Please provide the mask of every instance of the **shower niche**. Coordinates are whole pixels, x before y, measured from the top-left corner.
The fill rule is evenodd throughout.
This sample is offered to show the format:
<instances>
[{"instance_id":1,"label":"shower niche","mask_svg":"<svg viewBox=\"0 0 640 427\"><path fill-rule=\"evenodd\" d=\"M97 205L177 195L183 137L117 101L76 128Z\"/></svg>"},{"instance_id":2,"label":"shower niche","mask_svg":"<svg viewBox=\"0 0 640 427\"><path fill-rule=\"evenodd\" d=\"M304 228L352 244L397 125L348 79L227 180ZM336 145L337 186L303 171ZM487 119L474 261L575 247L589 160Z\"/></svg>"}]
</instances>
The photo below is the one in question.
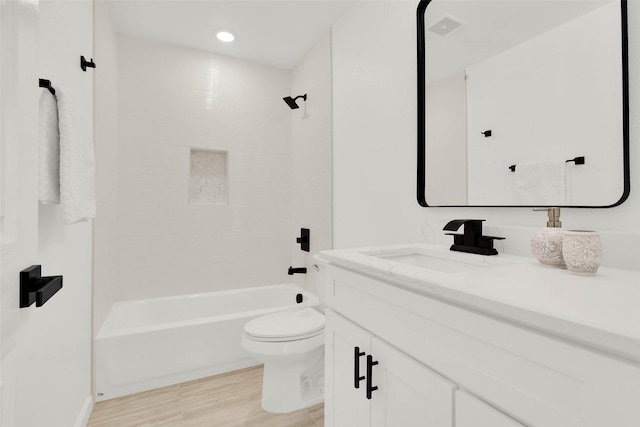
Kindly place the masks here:
<instances>
[{"instance_id":1,"label":"shower niche","mask_svg":"<svg viewBox=\"0 0 640 427\"><path fill-rule=\"evenodd\" d=\"M228 153L225 151L198 149L192 148L190 152L189 204L194 205L211 205L228 204Z\"/></svg>"}]
</instances>

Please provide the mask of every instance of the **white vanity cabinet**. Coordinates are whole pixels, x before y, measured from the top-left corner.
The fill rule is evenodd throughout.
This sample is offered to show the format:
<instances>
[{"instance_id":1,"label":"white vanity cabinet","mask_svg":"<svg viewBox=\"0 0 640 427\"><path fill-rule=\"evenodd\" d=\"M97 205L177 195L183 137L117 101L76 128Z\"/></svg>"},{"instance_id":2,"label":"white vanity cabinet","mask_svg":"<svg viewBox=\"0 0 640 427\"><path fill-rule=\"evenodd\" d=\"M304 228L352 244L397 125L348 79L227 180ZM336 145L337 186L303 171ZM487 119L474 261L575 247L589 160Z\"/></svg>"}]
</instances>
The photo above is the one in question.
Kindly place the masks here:
<instances>
[{"instance_id":1,"label":"white vanity cabinet","mask_svg":"<svg viewBox=\"0 0 640 427\"><path fill-rule=\"evenodd\" d=\"M523 425L508 417L496 409L489 406L485 403L463 391L457 391L455 397L455 413L456 427L524 427Z\"/></svg>"},{"instance_id":2,"label":"white vanity cabinet","mask_svg":"<svg viewBox=\"0 0 640 427\"><path fill-rule=\"evenodd\" d=\"M467 306L439 298L434 288L419 292L393 277L350 269L330 263L323 273L327 303L326 328L325 422L327 426L344 427L377 425L410 426L513 427L517 426L608 427L640 426L640 365L636 362L537 330ZM379 364L372 366L372 378L366 378L368 356ZM376 390L371 391L371 400L366 397L368 379ZM354 376L363 377L356 389Z\"/></svg>"},{"instance_id":3,"label":"white vanity cabinet","mask_svg":"<svg viewBox=\"0 0 640 427\"><path fill-rule=\"evenodd\" d=\"M453 426L453 398L455 389L453 385L397 349L331 310L327 310L325 329L327 339L325 389L327 415L324 422L328 426L373 426L380 427L387 426L400 427L405 426L442 427Z\"/></svg>"}]
</instances>

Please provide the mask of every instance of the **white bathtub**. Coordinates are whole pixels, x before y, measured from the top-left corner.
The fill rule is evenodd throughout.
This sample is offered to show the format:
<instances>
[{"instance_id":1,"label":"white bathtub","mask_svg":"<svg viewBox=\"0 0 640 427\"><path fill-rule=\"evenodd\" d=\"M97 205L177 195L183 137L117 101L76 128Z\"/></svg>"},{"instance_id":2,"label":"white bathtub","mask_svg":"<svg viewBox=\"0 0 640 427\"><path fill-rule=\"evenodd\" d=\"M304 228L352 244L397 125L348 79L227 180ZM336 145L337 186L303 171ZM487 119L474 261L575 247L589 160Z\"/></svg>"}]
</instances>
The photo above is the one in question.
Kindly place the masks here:
<instances>
[{"instance_id":1,"label":"white bathtub","mask_svg":"<svg viewBox=\"0 0 640 427\"><path fill-rule=\"evenodd\" d=\"M120 302L114 304L98 334L95 343L96 367L96 400L103 400L239 369L258 364L241 347L240 342L244 324L251 319L269 313L306 306L318 306L317 297L292 284L284 284L234 290L143 300ZM303 294L303 303L296 303L296 294Z\"/></svg>"}]
</instances>

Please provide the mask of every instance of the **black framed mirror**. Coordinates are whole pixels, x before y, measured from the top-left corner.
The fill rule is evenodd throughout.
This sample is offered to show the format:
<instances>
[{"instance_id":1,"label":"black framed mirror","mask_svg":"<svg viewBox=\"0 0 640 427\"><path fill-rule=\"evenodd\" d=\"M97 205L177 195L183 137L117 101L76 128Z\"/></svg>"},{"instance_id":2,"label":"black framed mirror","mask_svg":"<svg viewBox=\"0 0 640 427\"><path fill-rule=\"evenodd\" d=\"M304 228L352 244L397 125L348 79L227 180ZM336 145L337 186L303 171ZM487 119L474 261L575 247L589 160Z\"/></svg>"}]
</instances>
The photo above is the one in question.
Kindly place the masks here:
<instances>
[{"instance_id":1,"label":"black framed mirror","mask_svg":"<svg viewBox=\"0 0 640 427\"><path fill-rule=\"evenodd\" d=\"M630 189L627 27L626 0L421 0L417 8L418 118L417 200L421 206L536 207L554 206L591 208L606 208L619 205L627 199Z\"/></svg>"}]
</instances>

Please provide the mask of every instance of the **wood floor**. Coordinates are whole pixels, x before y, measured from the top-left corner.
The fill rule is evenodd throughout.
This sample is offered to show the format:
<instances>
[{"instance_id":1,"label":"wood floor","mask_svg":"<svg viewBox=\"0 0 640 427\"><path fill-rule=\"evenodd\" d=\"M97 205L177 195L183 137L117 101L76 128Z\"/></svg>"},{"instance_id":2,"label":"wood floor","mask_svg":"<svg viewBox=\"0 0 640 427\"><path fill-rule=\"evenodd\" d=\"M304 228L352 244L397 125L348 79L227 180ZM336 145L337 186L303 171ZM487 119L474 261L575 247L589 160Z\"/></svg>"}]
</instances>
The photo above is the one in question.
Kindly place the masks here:
<instances>
[{"instance_id":1,"label":"wood floor","mask_svg":"<svg viewBox=\"0 0 640 427\"><path fill-rule=\"evenodd\" d=\"M282 427L322 427L324 423L323 404L286 414L271 414L262 410L260 406L262 379L262 365L198 380L188 382L100 402L95 405L87 427L139 427L143 426L184 427L190 426L213 427L251 427L255 426Z\"/></svg>"}]
</instances>

